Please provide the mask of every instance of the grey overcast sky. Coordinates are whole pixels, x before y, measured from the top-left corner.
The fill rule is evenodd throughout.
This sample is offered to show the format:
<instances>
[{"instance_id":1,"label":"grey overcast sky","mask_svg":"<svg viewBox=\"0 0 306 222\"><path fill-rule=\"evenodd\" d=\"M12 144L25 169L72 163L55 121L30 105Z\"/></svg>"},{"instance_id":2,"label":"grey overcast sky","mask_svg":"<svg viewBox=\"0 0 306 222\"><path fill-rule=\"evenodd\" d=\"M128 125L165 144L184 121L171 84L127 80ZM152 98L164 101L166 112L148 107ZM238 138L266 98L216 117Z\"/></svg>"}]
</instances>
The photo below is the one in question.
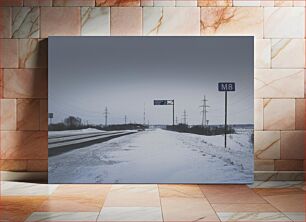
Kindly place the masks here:
<instances>
[{"instance_id":1,"label":"grey overcast sky","mask_svg":"<svg viewBox=\"0 0 306 222\"><path fill-rule=\"evenodd\" d=\"M145 104L146 120L153 124L172 124L172 106L153 106L153 99L175 99L175 115L181 123L184 109L187 113L187 122L192 125L201 123L201 101L205 95L209 106L207 116L210 124L224 124L224 92L218 92L217 82L231 81L236 83L236 91L228 93L228 123L233 124L245 123L253 124L254 60L253 37L242 37L49 37L49 112L55 113L53 122L59 122L69 115L77 116L90 123L104 124L104 110L107 105L109 112L108 124L124 123L125 114L128 122L143 123L144 109Z\"/></svg>"}]
</instances>

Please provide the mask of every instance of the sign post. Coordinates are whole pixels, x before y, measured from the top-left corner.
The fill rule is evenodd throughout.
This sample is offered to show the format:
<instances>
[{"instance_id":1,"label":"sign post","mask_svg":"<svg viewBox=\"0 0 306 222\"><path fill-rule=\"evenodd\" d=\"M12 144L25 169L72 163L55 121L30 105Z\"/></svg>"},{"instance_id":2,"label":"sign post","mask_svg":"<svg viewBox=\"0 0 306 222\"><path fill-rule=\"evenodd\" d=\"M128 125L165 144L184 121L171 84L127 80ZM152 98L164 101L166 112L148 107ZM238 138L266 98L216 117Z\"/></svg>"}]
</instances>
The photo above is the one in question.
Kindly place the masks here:
<instances>
[{"instance_id":1,"label":"sign post","mask_svg":"<svg viewBox=\"0 0 306 222\"><path fill-rule=\"evenodd\" d=\"M227 147L227 92L230 91L235 91L235 83L233 82L221 82L219 83L218 84L218 91L225 92L225 122L224 131L225 129L224 136L225 134L224 141L224 146Z\"/></svg>"},{"instance_id":2,"label":"sign post","mask_svg":"<svg viewBox=\"0 0 306 222\"><path fill-rule=\"evenodd\" d=\"M154 100L154 105L172 105L173 107L173 114L172 123L173 121L172 125L174 126L174 120L175 122L174 117L175 119L174 115L175 117L174 104L174 100Z\"/></svg>"},{"instance_id":3,"label":"sign post","mask_svg":"<svg viewBox=\"0 0 306 222\"><path fill-rule=\"evenodd\" d=\"M54 115L53 113L48 113L48 117L50 121L50 124L52 124L52 119Z\"/></svg>"}]
</instances>

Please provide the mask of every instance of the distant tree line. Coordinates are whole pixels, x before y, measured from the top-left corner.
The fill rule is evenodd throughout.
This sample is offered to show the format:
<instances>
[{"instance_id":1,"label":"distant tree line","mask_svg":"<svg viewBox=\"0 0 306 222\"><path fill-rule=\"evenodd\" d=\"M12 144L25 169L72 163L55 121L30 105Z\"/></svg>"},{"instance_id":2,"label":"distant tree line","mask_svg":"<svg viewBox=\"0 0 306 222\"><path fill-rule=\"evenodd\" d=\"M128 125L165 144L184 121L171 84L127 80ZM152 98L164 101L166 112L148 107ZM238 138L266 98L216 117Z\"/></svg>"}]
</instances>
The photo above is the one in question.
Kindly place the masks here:
<instances>
[{"instance_id":1,"label":"distant tree line","mask_svg":"<svg viewBox=\"0 0 306 222\"><path fill-rule=\"evenodd\" d=\"M101 130L109 131L116 130L143 130L149 127L141 124L131 124L133 123L127 124L117 124L109 125L105 126L105 125L85 124L83 123L81 118L73 116L68 116L70 117L65 118L63 122L49 124L48 129L48 130L53 131L73 130L83 129L90 128L95 128Z\"/></svg>"},{"instance_id":2,"label":"distant tree line","mask_svg":"<svg viewBox=\"0 0 306 222\"><path fill-rule=\"evenodd\" d=\"M202 126L198 125L194 126L189 126L186 124L180 124L173 126L171 125L167 126L167 130L170 130L178 132L190 133L202 135L221 135L225 133L225 129L224 126ZM226 134L231 134L235 133L235 131L233 127L229 126L227 126Z\"/></svg>"}]
</instances>

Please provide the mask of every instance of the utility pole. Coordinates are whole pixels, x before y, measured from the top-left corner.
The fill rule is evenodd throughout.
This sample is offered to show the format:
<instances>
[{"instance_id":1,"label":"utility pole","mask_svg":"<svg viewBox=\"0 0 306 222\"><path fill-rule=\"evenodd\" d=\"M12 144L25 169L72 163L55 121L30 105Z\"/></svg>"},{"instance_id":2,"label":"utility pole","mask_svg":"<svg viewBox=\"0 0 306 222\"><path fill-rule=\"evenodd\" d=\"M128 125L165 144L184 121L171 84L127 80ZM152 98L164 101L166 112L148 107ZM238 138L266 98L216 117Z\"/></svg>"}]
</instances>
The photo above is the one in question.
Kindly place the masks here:
<instances>
[{"instance_id":1,"label":"utility pole","mask_svg":"<svg viewBox=\"0 0 306 222\"><path fill-rule=\"evenodd\" d=\"M109 114L108 109L109 108L105 107L104 116L105 114L105 126L107 126L108 114Z\"/></svg>"},{"instance_id":2,"label":"utility pole","mask_svg":"<svg viewBox=\"0 0 306 222\"><path fill-rule=\"evenodd\" d=\"M124 118L125 124L126 126L127 123L127 118L126 114Z\"/></svg>"},{"instance_id":3,"label":"utility pole","mask_svg":"<svg viewBox=\"0 0 306 222\"><path fill-rule=\"evenodd\" d=\"M186 126L187 124L187 115L186 110L184 110L183 117L183 122Z\"/></svg>"},{"instance_id":4,"label":"utility pole","mask_svg":"<svg viewBox=\"0 0 306 222\"><path fill-rule=\"evenodd\" d=\"M225 139L224 144L226 148L227 146L227 91L225 91Z\"/></svg>"},{"instance_id":5,"label":"utility pole","mask_svg":"<svg viewBox=\"0 0 306 222\"><path fill-rule=\"evenodd\" d=\"M208 124L207 118L207 114L208 110L207 112L207 107L209 107L206 102L209 100L206 100L206 96L204 94L204 99L202 100L203 104L204 105L199 106L202 107L202 112L201 110L202 116L202 128L203 126Z\"/></svg>"},{"instance_id":6,"label":"utility pole","mask_svg":"<svg viewBox=\"0 0 306 222\"><path fill-rule=\"evenodd\" d=\"M176 115L176 125L178 125L178 117Z\"/></svg>"},{"instance_id":7,"label":"utility pole","mask_svg":"<svg viewBox=\"0 0 306 222\"><path fill-rule=\"evenodd\" d=\"M145 108L145 104L144 102L144 106L143 119L143 125L146 125L146 115Z\"/></svg>"}]
</instances>

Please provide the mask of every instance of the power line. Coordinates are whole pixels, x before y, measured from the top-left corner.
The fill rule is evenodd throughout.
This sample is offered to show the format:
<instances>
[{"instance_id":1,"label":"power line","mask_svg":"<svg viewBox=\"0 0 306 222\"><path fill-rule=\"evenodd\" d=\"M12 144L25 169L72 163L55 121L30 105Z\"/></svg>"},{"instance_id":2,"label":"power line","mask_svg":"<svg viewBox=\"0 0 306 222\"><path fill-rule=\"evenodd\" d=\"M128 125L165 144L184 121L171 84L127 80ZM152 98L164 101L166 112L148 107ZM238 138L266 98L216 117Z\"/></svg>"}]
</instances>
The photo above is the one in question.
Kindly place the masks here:
<instances>
[{"instance_id":1,"label":"power line","mask_svg":"<svg viewBox=\"0 0 306 222\"><path fill-rule=\"evenodd\" d=\"M105 107L104 116L105 114L105 126L107 126L108 114L109 114L108 109L109 108Z\"/></svg>"},{"instance_id":2,"label":"power line","mask_svg":"<svg viewBox=\"0 0 306 222\"><path fill-rule=\"evenodd\" d=\"M209 100L207 100L205 95L204 94L204 99L200 101L204 102L202 103L204 104L199 107L202 107L202 112L201 110L202 116L202 126L207 125L208 123L207 118L207 114L208 110L207 112L207 107L210 107L205 103Z\"/></svg>"},{"instance_id":3,"label":"power line","mask_svg":"<svg viewBox=\"0 0 306 222\"><path fill-rule=\"evenodd\" d=\"M184 110L183 115L183 122L186 126L187 124L187 115L186 110Z\"/></svg>"},{"instance_id":4,"label":"power line","mask_svg":"<svg viewBox=\"0 0 306 222\"><path fill-rule=\"evenodd\" d=\"M147 124L146 123L146 115L145 104L144 102L144 106L143 119L143 125Z\"/></svg>"}]
</instances>

